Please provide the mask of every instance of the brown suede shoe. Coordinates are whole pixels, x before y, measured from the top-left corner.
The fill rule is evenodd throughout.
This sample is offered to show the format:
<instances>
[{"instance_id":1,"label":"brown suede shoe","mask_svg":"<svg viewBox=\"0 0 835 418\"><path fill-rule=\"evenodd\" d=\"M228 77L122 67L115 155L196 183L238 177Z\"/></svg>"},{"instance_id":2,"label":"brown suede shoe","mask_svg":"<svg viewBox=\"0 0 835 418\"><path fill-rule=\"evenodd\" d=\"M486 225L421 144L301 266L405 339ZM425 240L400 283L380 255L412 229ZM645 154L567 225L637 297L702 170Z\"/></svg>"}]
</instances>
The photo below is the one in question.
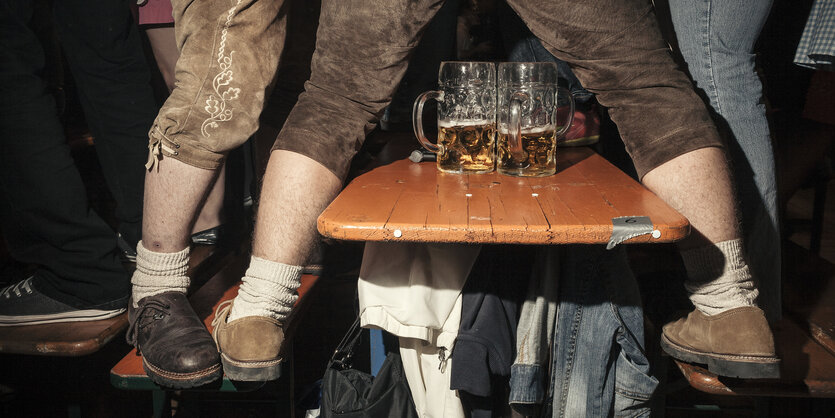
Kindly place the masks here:
<instances>
[{"instance_id":1,"label":"brown suede shoe","mask_svg":"<svg viewBox=\"0 0 835 418\"><path fill-rule=\"evenodd\" d=\"M213 336L220 354L224 372L230 380L246 382L264 382L278 379L281 374L281 365L283 358L284 329L281 323L272 318L260 316L248 316L227 323L227 318L232 306L231 300L222 304L218 307L213 324Z\"/></svg>"},{"instance_id":2,"label":"brown suede shoe","mask_svg":"<svg viewBox=\"0 0 835 418\"><path fill-rule=\"evenodd\" d=\"M779 378L780 359L776 356L773 335L762 310L757 307L750 306L732 309L713 316L709 316L696 309L685 318L666 324L663 328L661 345L665 352L677 359L688 362L706 364L709 371L722 376L744 378Z\"/></svg>"}]
</instances>

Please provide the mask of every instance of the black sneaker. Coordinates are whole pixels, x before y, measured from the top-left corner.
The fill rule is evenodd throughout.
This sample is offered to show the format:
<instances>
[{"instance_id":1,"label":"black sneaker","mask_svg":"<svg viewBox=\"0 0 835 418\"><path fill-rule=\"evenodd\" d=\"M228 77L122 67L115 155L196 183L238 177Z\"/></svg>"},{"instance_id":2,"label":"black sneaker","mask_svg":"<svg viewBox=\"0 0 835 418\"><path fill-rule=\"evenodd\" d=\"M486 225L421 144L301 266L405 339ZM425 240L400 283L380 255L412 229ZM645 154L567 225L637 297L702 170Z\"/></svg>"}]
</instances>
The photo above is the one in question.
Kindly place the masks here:
<instances>
[{"instance_id":1,"label":"black sneaker","mask_svg":"<svg viewBox=\"0 0 835 418\"><path fill-rule=\"evenodd\" d=\"M110 318L125 312L126 307L113 307L126 305L127 296L123 304L113 303L108 303L107 308L99 309L95 307L83 309L70 306L55 300L37 291L32 285L32 276L20 282L0 289L0 326L10 326L31 325L62 322L93 321Z\"/></svg>"}]
</instances>

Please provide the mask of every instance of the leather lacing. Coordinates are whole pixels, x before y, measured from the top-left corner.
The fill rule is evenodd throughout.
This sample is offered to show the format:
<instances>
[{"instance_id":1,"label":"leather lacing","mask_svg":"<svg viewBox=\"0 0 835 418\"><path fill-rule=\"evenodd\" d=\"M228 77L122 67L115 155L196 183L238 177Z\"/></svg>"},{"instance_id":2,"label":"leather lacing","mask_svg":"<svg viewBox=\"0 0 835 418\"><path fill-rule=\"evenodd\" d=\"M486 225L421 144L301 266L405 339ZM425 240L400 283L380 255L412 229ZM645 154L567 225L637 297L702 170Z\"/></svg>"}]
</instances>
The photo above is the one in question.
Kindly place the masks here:
<instances>
[{"instance_id":1,"label":"leather lacing","mask_svg":"<svg viewBox=\"0 0 835 418\"><path fill-rule=\"evenodd\" d=\"M137 344L137 336L139 329L157 320L165 318L169 313L170 305L157 300L151 299L137 308L136 313L135 320L131 322L127 331L126 335L128 343L135 346L139 353L139 348ZM143 321L147 310L157 311L150 317L153 321Z\"/></svg>"},{"instance_id":2,"label":"leather lacing","mask_svg":"<svg viewBox=\"0 0 835 418\"><path fill-rule=\"evenodd\" d=\"M218 327L221 323L225 322L229 312L231 310L233 299L229 299L220 303L217 308L213 319L211 324L212 326L212 334L216 344L219 352L220 350L220 344L216 334L218 329Z\"/></svg>"}]
</instances>

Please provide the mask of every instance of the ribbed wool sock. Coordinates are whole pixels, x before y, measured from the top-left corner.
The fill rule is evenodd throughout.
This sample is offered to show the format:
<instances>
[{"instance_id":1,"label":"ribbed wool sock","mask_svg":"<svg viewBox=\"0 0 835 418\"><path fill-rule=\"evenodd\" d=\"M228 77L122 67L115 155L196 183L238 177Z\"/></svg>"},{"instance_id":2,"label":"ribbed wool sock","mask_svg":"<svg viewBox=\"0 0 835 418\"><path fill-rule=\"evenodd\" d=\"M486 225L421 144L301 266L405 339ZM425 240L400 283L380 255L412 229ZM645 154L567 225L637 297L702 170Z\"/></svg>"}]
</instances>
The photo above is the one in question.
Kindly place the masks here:
<instances>
[{"instance_id":1,"label":"ribbed wool sock","mask_svg":"<svg viewBox=\"0 0 835 418\"><path fill-rule=\"evenodd\" d=\"M187 274L190 248L188 247L176 253L164 253L149 251L140 240L137 246L137 256L136 269L131 279L133 304L137 306L138 301L145 297L171 291L186 293L190 280Z\"/></svg>"},{"instance_id":2,"label":"ribbed wool sock","mask_svg":"<svg viewBox=\"0 0 835 418\"><path fill-rule=\"evenodd\" d=\"M694 306L706 315L715 315L721 312L734 308L746 306L755 306L755 300L759 294L743 256L741 239L735 239L680 252L689 278L685 281L685 287Z\"/></svg>"},{"instance_id":3,"label":"ribbed wool sock","mask_svg":"<svg viewBox=\"0 0 835 418\"><path fill-rule=\"evenodd\" d=\"M262 316L271 317L283 323L290 312L298 297L296 291L300 284L302 266L294 266L266 260L253 256L240 288L237 296L234 300L227 322L247 316Z\"/></svg>"}]
</instances>

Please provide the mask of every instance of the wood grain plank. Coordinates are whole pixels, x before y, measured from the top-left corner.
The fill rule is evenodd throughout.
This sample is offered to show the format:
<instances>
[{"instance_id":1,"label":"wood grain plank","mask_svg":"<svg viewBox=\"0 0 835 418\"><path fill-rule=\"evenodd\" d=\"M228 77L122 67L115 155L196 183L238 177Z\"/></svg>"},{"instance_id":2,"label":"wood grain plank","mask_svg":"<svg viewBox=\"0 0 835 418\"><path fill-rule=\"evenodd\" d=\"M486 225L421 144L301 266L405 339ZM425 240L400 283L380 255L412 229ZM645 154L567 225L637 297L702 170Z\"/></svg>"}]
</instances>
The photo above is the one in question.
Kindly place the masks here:
<instances>
[{"instance_id":1,"label":"wood grain plank","mask_svg":"<svg viewBox=\"0 0 835 418\"><path fill-rule=\"evenodd\" d=\"M96 321L59 323L22 326L0 327L0 353L13 353L50 356L64 356L69 357L86 355L97 351L127 328L127 314L122 314L112 318Z\"/></svg>"},{"instance_id":2,"label":"wood grain plank","mask_svg":"<svg viewBox=\"0 0 835 418\"><path fill-rule=\"evenodd\" d=\"M540 178L524 178L505 176L494 173L475 175L458 175L438 172L434 163L412 163L405 159L377 168L357 177L318 218L319 232L328 237L345 240L380 241L556 244L569 243L607 243L612 234L612 218L620 216L649 216L662 237L656 239L648 235L634 238L626 242L673 242L684 238L690 232L687 220L642 186L588 148L560 149L557 175Z\"/></svg>"}]
</instances>

